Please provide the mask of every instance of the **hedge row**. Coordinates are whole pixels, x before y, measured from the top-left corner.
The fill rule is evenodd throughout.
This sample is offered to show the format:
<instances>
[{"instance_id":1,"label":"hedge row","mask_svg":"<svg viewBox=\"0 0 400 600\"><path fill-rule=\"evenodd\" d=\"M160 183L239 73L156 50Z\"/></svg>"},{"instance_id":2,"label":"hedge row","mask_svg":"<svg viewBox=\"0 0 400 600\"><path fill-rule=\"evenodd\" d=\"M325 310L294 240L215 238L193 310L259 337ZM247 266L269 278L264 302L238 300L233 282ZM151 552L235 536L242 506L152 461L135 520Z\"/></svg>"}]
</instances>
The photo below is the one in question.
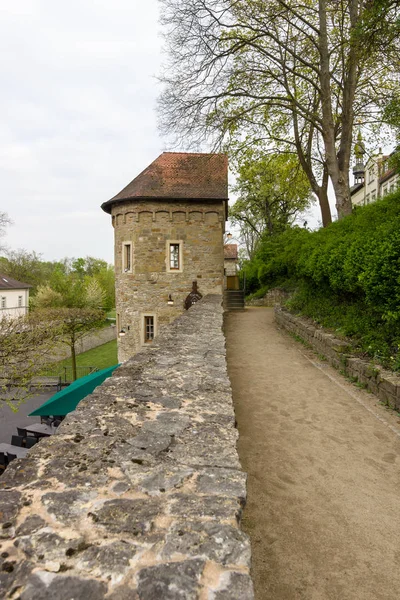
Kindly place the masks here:
<instances>
[{"instance_id":1,"label":"hedge row","mask_svg":"<svg viewBox=\"0 0 400 600\"><path fill-rule=\"evenodd\" d=\"M251 292L262 286L268 288L280 285L296 287L297 292L292 302L292 307L345 334L358 337L362 348L372 354L381 358L394 368L400 368L399 350L400 336L400 191L368 206L355 209L352 215L315 232L294 228L273 239L264 239L254 260L246 264L245 271Z\"/></svg>"}]
</instances>

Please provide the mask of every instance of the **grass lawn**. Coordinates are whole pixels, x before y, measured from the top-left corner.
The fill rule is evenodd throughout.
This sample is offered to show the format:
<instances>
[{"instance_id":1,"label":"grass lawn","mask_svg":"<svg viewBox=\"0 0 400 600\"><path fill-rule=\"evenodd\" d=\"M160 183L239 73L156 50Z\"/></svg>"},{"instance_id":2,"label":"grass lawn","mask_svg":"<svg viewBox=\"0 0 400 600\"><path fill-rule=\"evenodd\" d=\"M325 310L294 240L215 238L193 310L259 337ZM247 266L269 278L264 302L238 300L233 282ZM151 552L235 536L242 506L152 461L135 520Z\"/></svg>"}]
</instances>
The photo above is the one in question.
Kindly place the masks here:
<instances>
[{"instance_id":1,"label":"grass lawn","mask_svg":"<svg viewBox=\"0 0 400 600\"><path fill-rule=\"evenodd\" d=\"M77 355L77 366L93 366L99 369L103 369L117 364L117 340L113 340L81 354ZM61 367L59 368L67 367L71 368L71 359L63 359L65 360L53 364L50 368L57 367Z\"/></svg>"}]
</instances>

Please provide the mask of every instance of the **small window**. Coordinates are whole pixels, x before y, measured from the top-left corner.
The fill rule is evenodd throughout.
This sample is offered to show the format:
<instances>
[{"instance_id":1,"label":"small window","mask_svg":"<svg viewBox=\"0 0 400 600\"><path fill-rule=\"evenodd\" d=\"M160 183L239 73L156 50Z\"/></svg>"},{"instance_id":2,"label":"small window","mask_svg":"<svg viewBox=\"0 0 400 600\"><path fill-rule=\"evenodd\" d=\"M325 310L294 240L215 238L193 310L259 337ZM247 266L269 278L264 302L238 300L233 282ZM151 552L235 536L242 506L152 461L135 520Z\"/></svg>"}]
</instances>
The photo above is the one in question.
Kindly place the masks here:
<instances>
[{"instance_id":1,"label":"small window","mask_svg":"<svg viewBox=\"0 0 400 600\"><path fill-rule=\"evenodd\" d=\"M144 342L146 343L150 343L153 341L154 337L154 316L144 316Z\"/></svg>"},{"instance_id":2,"label":"small window","mask_svg":"<svg viewBox=\"0 0 400 600\"><path fill-rule=\"evenodd\" d=\"M173 270L179 270L180 268L180 261L179 244L170 244L170 251L169 255L170 261L170 269Z\"/></svg>"},{"instance_id":3,"label":"small window","mask_svg":"<svg viewBox=\"0 0 400 600\"><path fill-rule=\"evenodd\" d=\"M6 308L6 297L1 297L1 307L2 309Z\"/></svg>"},{"instance_id":4,"label":"small window","mask_svg":"<svg viewBox=\"0 0 400 600\"><path fill-rule=\"evenodd\" d=\"M387 195L388 191L388 189L386 185L383 189L383 194L384 196Z\"/></svg>"},{"instance_id":5,"label":"small window","mask_svg":"<svg viewBox=\"0 0 400 600\"><path fill-rule=\"evenodd\" d=\"M183 268L183 242L179 240L167 240L166 254L167 272L182 272Z\"/></svg>"},{"instance_id":6,"label":"small window","mask_svg":"<svg viewBox=\"0 0 400 600\"><path fill-rule=\"evenodd\" d=\"M373 192L371 195L371 200L372 202L376 200L376 192Z\"/></svg>"},{"instance_id":7,"label":"small window","mask_svg":"<svg viewBox=\"0 0 400 600\"><path fill-rule=\"evenodd\" d=\"M124 241L122 251L122 268L123 272L132 272L132 247L131 243L125 243Z\"/></svg>"},{"instance_id":8,"label":"small window","mask_svg":"<svg viewBox=\"0 0 400 600\"><path fill-rule=\"evenodd\" d=\"M369 183L370 183L374 180L375 170L374 166L369 168Z\"/></svg>"},{"instance_id":9,"label":"small window","mask_svg":"<svg viewBox=\"0 0 400 600\"><path fill-rule=\"evenodd\" d=\"M18 296L18 307L22 307L23 305L23 296Z\"/></svg>"},{"instance_id":10,"label":"small window","mask_svg":"<svg viewBox=\"0 0 400 600\"><path fill-rule=\"evenodd\" d=\"M370 201L370 197L368 193L365 198L365 203L368 204L369 204Z\"/></svg>"}]
</instances>

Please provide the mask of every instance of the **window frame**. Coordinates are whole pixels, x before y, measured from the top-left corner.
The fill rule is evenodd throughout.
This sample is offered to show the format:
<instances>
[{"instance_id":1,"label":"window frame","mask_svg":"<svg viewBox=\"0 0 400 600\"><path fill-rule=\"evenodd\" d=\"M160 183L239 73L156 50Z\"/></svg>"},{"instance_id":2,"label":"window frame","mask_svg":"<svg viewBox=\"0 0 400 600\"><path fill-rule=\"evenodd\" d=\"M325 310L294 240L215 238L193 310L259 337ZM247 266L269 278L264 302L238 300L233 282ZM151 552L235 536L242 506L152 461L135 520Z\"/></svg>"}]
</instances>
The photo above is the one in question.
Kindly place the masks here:
<instances>
[{"instance_id":1,"label":"window frame","mask_svg":"<svg viewBox=\"0 0 400 600\"><path fill-rule=\"evenodd\" d=\"M141 320L140 323L140 330L141 344L144 346L151 344L155 338L157 334L157 314L150 312L143 312L140 316ZM146 336L147 330L147 325L146 320L150 318L153 319L152 325L153 331L153 337L148 340Z\"/></svg>"},{"instance_id":2,"label":"window frame","mask_svg":"<svg viewBox=\"0 0 400 600\"><path fill-rule=\"evenodd\" d=\"M170 239L166 241L166 271L170 273L182 273L184 265L183 264L183 240L174 240ZM171 246L178 246L178 268L171 267Z\"/></svg>"},{"instance_id":3,"label":"window frame","mask_svg":"<svg viewBox=\"0 0 400 600\"><path fill-rule=\"evenodd\" d=\"M126 241L122 242L122 272L125 273L132 273L133 258L132 243L131 241ZM127 250L128 246L129 248L129 253Z\"/></svg>"}]
</instances>

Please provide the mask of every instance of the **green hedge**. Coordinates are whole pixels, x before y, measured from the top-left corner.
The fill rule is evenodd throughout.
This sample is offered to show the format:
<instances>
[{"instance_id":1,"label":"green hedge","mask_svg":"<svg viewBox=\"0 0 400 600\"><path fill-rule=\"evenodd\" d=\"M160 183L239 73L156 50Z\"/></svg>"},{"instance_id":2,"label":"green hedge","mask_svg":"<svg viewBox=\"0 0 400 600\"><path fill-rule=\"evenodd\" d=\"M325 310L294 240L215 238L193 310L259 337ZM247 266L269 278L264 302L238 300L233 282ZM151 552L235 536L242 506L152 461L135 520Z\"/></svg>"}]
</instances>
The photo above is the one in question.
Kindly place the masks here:
<instances>
[{"instance_id":1,"label":"green hedge","mask_svg":"<svg viewBox=\"0 0 400 600\"><path fill-rule=\"evenodd\" d=\"M400 191L368 206L355 209L352 215L315 232L294 227L275 239L265 239L261 245L254 260L244 266L253 291L262 286L270 287L296 284L298 290L291 303L292 308L307 314L329 327L333 327L344 334L353 336L359 341L361 348L393 368L400 369L399 345L400 341Z\"/></svg>"}]
</instances>

